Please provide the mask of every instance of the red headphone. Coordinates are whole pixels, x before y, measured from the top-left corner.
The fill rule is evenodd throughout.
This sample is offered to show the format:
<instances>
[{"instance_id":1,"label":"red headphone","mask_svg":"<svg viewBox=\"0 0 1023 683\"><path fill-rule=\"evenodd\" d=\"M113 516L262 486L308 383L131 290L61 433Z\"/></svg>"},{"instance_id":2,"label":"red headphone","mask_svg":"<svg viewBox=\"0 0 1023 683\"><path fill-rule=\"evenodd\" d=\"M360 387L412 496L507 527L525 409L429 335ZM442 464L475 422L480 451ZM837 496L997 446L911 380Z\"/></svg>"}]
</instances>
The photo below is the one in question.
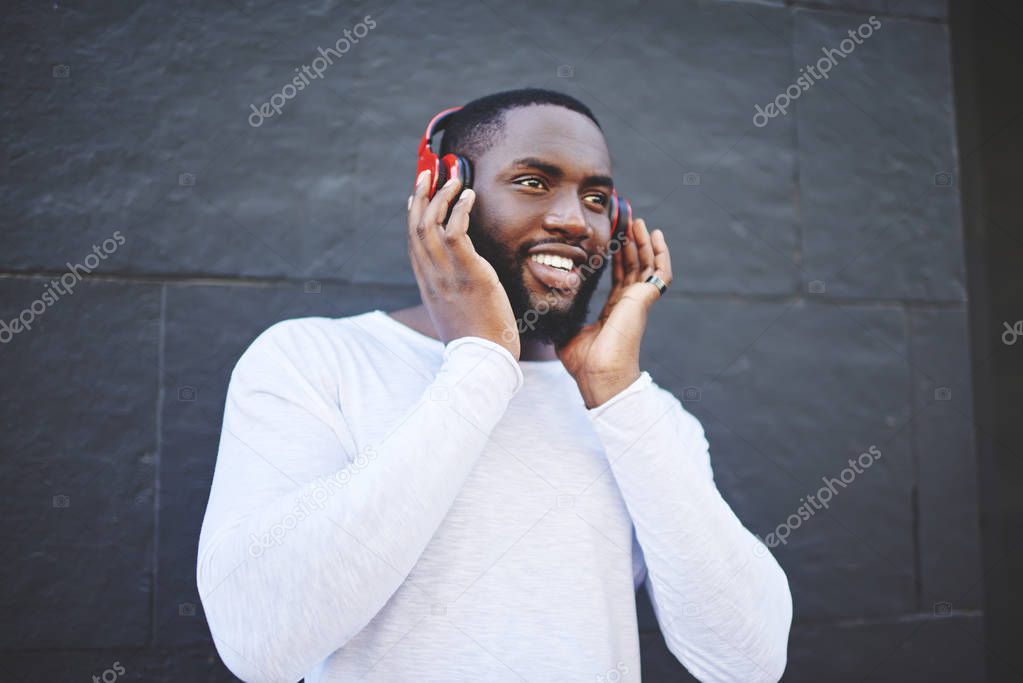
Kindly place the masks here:
<instances>
[{"instance_id":1,"label":"red headphone","mask_svg":"<svg viewBox=\"0 0 1023 683\"><path fill-rule=\"evenodd\" d=\"M459 106L443 110L431 119L425 131L419 146L416 178L424 170L431 170L428 197L432 198L437 190L450 178L455 177L462 179L463 189L472 187L472 168L469 160L462 156L450 153L440 157L431 150L431 140L436 133L444 128L445 123L449 116L463 107ZM628 200L619 196L613 189L609 204L609 213L612 229L612 237L622 241L632 220L632 208Z\"/></svg>"}]
</instances>

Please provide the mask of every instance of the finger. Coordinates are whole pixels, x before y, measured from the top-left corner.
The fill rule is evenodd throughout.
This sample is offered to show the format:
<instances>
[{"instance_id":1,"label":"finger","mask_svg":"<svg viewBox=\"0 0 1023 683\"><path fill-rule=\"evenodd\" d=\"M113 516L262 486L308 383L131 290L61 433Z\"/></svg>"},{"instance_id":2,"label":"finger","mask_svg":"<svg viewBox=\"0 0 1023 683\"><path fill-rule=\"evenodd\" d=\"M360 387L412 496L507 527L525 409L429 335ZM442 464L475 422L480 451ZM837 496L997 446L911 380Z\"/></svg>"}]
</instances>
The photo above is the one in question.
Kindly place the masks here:
<instances>
[{"instance_id":1,"label":"finger","mask_svg":"<svg viewBox=\"0 0 1023 683\"><path fill-rule=\"evenodd\" d=\"M452 259L464 267L471 265L476 258L477 254L467 233L470 221L470 213L475 201L476 195L472 189L466 189L461 192L458 200L455 204L444 233L445 242L450 250Z\"/></svg>"},{"instance_id":2,"label":"finger","mask_svg":"<svg viewBox=\"0 0 1023 683\"><path fill-rule=\"evenodd\" d=\"M423 259L429 259L423 251L421 242L425 235L422 231L417 229L419 222L419 218L425 205L423 201L426 191L426 183L431 171L424 170L416 178L413 193L410 197L407 206L407 231L408 253L419 282L419 265Z\"/></svg>"},{"instance_id":3,"label":"finger","mask_svg":"<svg viewBox=\"0 0 1023 683\"><path fill-rule=\"evenodd\" d=\"M598 322L602 322L606 320L611 310L618 300L625 285L624 280L624 240L617 242L618 246L611 255L611 262L612 283L606 300L598 317Z\"/></svg>"},{"instance_id":4,"label":"finger","mask_svg":"<svg viewBox=\"0 0 1023 683\"><path fill-rule=\"evenodd\" d=\"M411 237L408 241L408 253L410 261L421 296L425 302L427 292L428 284L423 276L423 268L420 260L423 256L420 255L420 249L416 247L418 241L415 237Z\"/></svg>"},{"instance_id":5,"label":"finger","mask_svg":"<svg viewBox=\"0 0 1023 683\"><path fill-rule=\"evenodd\" d=\"M639 265L639 259L635 236L637 224L641 219L632 222L628 232L627 237L622 249L623 253L623 285L627 285L634 282L638 279Z\"/></svg>"},{"instance_id":6,"label":"finger","mask_svg":"<svg viewBox=\"0 0 1023 683\"><path fill-rule=\"evenodd\" d=\"M653 232L651 236L652 245L654 253L654 261L656 269L656 273L667 286L671 285L673 276L671 263L670 254L663 231L658 229Z\"/></svg>"},{"instance_id":7,"label":"finger","mask_svg":"<svg viewBox=\"0 0 1023 683\"><path fill-rule=\"evenodd\" d=\"M410 234L414 231L420 220L422 214L429 202L427 195L427 191L430 173L430 170L424 170L417 178L411 202L408 207L408 227Z\"/></svg>"},{"instance_id":8,"label":"finger","mask_svg":"<svg viewBox=\"0 0 1023 683\"><path fill-rule=\"evenodd\" d=\"M426 252L424 243L428 236L425 226L421 221L422 214L429 202L428 191L431 170L423 170L417 178L412 200L408 206L408 215L407 219L409 246L410 252L417 253L420 266L424 266L431 263L431 256Z\"/></svg>"},{"instance_id":9,"label":"finger","mask_svg":"<svg viewBox=\"0 0 1023 683\"><path fill-rule=\"evenodd\" d=\"M442 231L444 221L447 216L448 209L461 186L461 179L454 177L448 180L436 193L426 210L423 216L423 223L429 226L439 227Z\"/></svg>"},{"instance_id":10,"label":"finger","mask_svg":"<svg viewBox=\"0 0 1023 683\"><path fill-rule=\"evenodd\" d=\"M597 322L601 324L607 319L620 296L622 286L619 282L612 285L612 287L608 294L597 320Z\"/></svg>"},{"instance_id":11,"label":"finger","mask_svg":"<svg viewBox=\"0 0 1023 683\"><path fill-rule=\"evenodd\" d=\"M420 293L422 299L426 301L432 287L431 283L424 277L424 272L427 266L433 267L425 250L420 237L415 229L409 229L407 233L407 248L410 261ZM426 183L417 183L415 193L408 198L409 223L412 224L412 218L413 204L418 200L420 195L425 193L425 189L420 187ZM425 172L419 176L421 180L430 174Z\"/></svg>"},{"instance_id":12,"label":"finger","mask_svg":"<svg viewBox=\"0 0 1023 683\"><path fill-rule=\"evenodd\" d=\"M449 270L452 264L462 263L462 268L470 265L475 256L470 240L466 235L469 223L469 211L475 199L475 194L470 188L459 194L461 179L451 178L435 196L423 220L428 225L433 225L433 219L438 223L432 230L437 236L436 247L431 239L427 241L427 248L438 250L430 255L437 266ZM449 211L449 205L451 214L447 219L447 226L443 222ZM433 210L437 210L436 219L431 218Z\"/></svg>"},{"instance_id":13,"label":"finger","mask_svg":"<svg viewBox=\"0 0 1023 683\"><path fill-rule=\"evenodd\" d=\"M461 192L448 220L445 231L448 237L457 238L466 234L469 226L469 214L474 203L475 197L475 192L471 189L467 188Z\"/></svg>"},{"instance_id":14,"label":"finger","mask_svg":"<svg viewBox=\"0 0 1023 683\"><path fill-rule=\"evenodd\" d=\"M655 266L654 261L654 252L651 241L650 234L644 220L638 219L636 223L636 231L635 235L639 260L639 278L643 279L652 274Z\"/></svg>"},{"instance_id":15,"label":"finger","mask_svg":"<svg viewBox=\"0 0 1023 683\"><path fill-rule=\"evenodd\" d=\"M410 209L409 222L409 239L418 257L420 266L424 268L443 269L448 265L448 256L442 245L441 230L426 217L426 211L431 201L428 196L430 171L426 170L420 176Z\"/></svg>"},{"instance_id":16,"label":"finger","mask_svg":"<svg viewBox=\"0 0 1023 683\"><path fill-rule=\"evenodd\" d=\"M620 286L623 280L624 274L623 258L624 244L619 242L619 245L612 257L612 288Z\"/></svg>"}]
</instances>

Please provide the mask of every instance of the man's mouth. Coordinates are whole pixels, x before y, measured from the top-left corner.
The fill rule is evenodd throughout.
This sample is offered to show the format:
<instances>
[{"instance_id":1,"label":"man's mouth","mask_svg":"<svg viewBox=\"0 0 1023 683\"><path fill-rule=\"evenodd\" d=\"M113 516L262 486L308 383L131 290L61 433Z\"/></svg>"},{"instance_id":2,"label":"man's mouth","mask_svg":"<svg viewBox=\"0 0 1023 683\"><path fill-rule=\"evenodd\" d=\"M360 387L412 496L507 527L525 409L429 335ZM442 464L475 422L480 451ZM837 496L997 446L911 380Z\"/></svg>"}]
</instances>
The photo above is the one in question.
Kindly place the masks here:
<instances>
[{"instance_id":1,"label":"man's mouth","mask_svg":"<svg viewBox=\"0 0 1023 683\"><path fill-rule=\"evenodd\" d=\"M549 288L575 291L581 283L581 276L577 268L571 259L549 254L531 254L528 263L528 267L536 279Z\"/></svg>"},{"instance_id":2,"label":"man's mouth","mask_svg":"<svg viewBox=\"0 0 1023 683\"><path fill-rule=\"evenodd\" d=\"M549 241L534 246L528 250L528 267L534 277L550 289L570 290L573 294L580 286L583 280L578 267L587 261L587 252L579 246L561 242Z\"/></svg>"},{"instance_id":3,"label":"man's mouth","mask_svg":"<svg viewBox=\"0 0 1023 683\"><path fill-rule=\"evenodd\" d=\"M545 265L551 266L566 271L570 271L574 268L574 264L572 260L568 258L552 254L542 253L534 253L529 257L533 260Z\"/></svg>"}]
</instances>

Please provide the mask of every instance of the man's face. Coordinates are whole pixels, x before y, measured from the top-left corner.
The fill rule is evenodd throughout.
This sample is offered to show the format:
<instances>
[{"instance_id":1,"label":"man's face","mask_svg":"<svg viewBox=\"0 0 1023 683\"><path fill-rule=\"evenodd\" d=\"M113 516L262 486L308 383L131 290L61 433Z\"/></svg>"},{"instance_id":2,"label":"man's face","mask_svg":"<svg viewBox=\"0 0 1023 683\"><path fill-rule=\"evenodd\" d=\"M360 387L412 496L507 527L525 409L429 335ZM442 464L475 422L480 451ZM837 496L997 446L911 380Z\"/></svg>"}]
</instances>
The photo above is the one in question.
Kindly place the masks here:
<instances>
[{"instance_id":1,"label":"man's face","mask_svg":"<svg viewBox=\"0 0 1023 683\"><path fill-rule=\"evenodd\" d=\"M504 113L505 128L496 143L472 162L477 199L470 216L469 235L477 252L491 263L506 290L522 336L559 345L571 339L586 321L589 304L602 272L611 259L607 251L611 229L608 209L612 188L609 154L601 130L586 116L562 107L547 104L515 108ZM572 275L558 267L568 265L565 260L548 258L555 253L572 260Z\"/></svg>"}]
</instances>

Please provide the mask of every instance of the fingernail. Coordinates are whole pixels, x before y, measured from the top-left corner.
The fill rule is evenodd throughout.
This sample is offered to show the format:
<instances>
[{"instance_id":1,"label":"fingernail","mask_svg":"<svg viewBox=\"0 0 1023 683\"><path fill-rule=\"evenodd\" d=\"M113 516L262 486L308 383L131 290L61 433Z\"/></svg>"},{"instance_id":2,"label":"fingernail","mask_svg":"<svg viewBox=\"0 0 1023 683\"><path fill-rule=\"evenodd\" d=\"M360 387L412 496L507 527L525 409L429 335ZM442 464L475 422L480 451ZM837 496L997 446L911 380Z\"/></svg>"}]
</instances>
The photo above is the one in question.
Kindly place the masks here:
<instances>
[{"instance_id":1,"label":"fingernail","mask_svg":"<svg viewBox=\"0 0 1023 683\"><path fill-rule=\"evenodd\" d=\"M444 187L449 187L455 184L457 178L453 177L451 178L450 178L445 182Z\"/></svg>"},{"instance_id":2,"label":"fingernail","mask_svg":"<svg viewBox=\"0 0 1023 683\"><path fill-rule=\"evenodd\" d=\"M421 186L426 180L426 179L430 173L428 169L421 172L417 178L416 183L417 187Z\"/></svg>"},{"instance_id":3,"label":"fingernail","mask_svg":"<svg viewBox=\"0 0 1023 683\"><path fill-rule=\"evenodd\" d=\"M407 210L410 210L412 201L413 201L413 197L411 194L408 198L407 205Z\"/></svg>"},{"instance_id":4,"label":"fingernail","mask_svg":"<svg viewBox=\"0 0 1023 683\"><path fill-rule=\"evenodd\" d=\"M458 201L463 202L468 201L472 197L473 191L470 189L466 189L461 192L460 197Z\"/></svg>"}]
</instances>

